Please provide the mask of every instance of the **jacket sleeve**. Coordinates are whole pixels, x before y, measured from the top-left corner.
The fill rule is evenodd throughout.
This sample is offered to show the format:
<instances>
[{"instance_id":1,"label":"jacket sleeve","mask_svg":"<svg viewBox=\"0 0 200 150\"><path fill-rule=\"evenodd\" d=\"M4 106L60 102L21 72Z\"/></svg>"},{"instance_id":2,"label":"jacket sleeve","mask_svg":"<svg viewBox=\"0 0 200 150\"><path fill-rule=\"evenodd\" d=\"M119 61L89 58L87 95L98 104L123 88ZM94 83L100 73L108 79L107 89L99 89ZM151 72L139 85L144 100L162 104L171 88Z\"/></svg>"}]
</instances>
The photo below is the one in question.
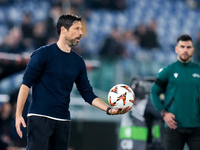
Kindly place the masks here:
<instances>
[{"instance_id":1,"label":"jacket sleeve","mask_svg":"<svg viewBox=\"0 0 200 150\"><path fill-rule=\"evenodd\" d=\"M157 111L165 110L164 109L164 105L160 98L160 96L163 92L163 89L160 87L155 83L153 83L150 95L150 98L153 104Z\"/></svg>"},{"instance_id":2,"label":"jacket sleeve","mask_svg":"<svg viewBox=\"0 0 200 150\"><path fill-rule=\"evenodd\" d=\"M163 70L162 68L157 76L157 78L155 82L153 83L150 94L150 98L153 104L157 111L165 110L165 108L164 101L160 99L161 94L164 94L165 92L166 86L167 88L168 78L168 73L167 68L164 68Z\"/></svg>"},{"instance_id":3,"label":"jacket sleeve","mask_svg":"<svg viewBox=\"0 0 200 150\"><path fill-rule=\"evenodd\" d=\"M94 94L93 89L90 84L87 74L87 71L85 63L82 59L80 64L81 66L81 70L80 74L76 80L75 82L78 90L81 95L85 101L89 103L90 104L92 104L92 101L96 98L98 97Z\"/></svg>"},{"instance_id":4,"label":"jacket sleeve","mask_svg":"<svg viewBox=\"0 0 200 150\"><path fill-rule=\"evenodd\" d=\"M24 84L30 88L33 84L33 83L37 81L37 80L41 74L45 66L46 62L46 60L45 49L41 48L42 49L39 49L33 52L30 59L28 64L25 70L24 77L23 75L23 80L22 84Z\"/></svg>"}]
</instances>

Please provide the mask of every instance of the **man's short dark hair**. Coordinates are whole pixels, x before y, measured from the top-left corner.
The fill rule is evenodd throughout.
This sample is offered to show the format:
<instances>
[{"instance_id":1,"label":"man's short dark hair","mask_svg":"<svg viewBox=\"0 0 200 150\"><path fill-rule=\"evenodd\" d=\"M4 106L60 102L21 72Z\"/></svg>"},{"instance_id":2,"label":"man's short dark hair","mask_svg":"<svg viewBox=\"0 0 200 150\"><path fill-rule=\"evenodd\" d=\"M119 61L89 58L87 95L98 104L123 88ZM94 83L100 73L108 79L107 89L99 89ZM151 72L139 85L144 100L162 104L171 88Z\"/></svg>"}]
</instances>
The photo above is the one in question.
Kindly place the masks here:
<instances>
[{"instance_id":1,"label":"man's short dark hair","mask_svg":"<svg viewBox=\"0 0 200 150\"><path fill-rule=\"evenodd\" d=\"M180 41L192 41L193 43L191 36L188 35L188 34L184 34L180 36L177 38L177 43Z\"/></svg>"},{"instance_id":2,"label":"man's short dark hair","mask_svg":"<svg viewBox=\"0 0 200 150\"><path fill-rule=\"evenodd\" d=\"M60 36L61 28L63 25L67 30L73 25L74 21L81 21L81 17L73 14L68 14L64 15L61 15L58 20L57 25L57 30L58 36L59 34Z\"/></svg>"}]
</instances>

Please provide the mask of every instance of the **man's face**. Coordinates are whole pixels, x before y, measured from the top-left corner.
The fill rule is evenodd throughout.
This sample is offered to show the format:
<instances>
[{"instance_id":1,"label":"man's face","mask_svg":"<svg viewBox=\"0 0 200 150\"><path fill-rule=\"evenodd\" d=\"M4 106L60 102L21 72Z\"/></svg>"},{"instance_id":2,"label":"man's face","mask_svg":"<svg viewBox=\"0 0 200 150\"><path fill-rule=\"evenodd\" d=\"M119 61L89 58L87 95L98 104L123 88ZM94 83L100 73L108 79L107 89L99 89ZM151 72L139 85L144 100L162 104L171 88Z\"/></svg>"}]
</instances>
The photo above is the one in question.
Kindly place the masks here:
<instances>
[{"instance_id":1,"label":"man's face","mask_svg":"<svg viewBox=\"0 0 200 150\"><path fill-rule=\"evenodd\" d=\"M178 60L182 62L186 63L190 61L193 53L194 51L193 45L192 41L180 41L177 43L177 47L176 45L175 50L178 55Z\"/></svg>"},{"instance_id":2,"label":"man's face","mask_svg":"<svg viewBox=\"0 0 200 150\"><path fill-rule=\"evenodd\" d=\"M81 38L83 34L82 29L82 25L80 21L75 21L71 27L70 27L68 31L66 28L67 32L65 35L65 40L69 46L74 46L78 45L79 41Z\"/></svg>"}]
</instances>

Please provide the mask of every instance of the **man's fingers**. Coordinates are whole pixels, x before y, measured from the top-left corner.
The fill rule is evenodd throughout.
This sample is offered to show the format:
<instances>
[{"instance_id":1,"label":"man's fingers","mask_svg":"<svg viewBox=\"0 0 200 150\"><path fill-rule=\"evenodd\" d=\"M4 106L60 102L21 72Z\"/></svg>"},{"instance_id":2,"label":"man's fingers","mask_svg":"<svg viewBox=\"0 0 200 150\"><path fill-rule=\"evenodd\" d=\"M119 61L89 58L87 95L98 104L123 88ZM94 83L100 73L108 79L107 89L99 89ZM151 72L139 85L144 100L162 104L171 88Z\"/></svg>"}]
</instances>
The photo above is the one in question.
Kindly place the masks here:
<instances>
[{"instance_id":1,"label":"man's fingers","mask_svg":"<svg viewBox=\"0 0 200 150\"><path fill-rule=\"evenodd\" d=\"M171 120L171 122L175 125L178 123L174 120Z\"/></svg>"},{"instance_id":2,"label":"man's fingers","mask_svg":"<svg viewBox=\"0 0 200 150\"><path fill-rule=\"evenodd\" d=\"M123 108L112 108L112 110L110 111L112 115L123 114L124 114L131 110L133 108L131 107L127 107Z\"/></svg>"},{"instance_id":3,"label":"man's fingers","mask_svg":"<svg viewBox=\"0 0 200 150\"><path fill-rule=\"evenodd\" d=\"M26 124L24 120L22 122L23 127L26 128Z\"/></svg>"},{"instance_id":4,"label":"man's fingers","mask_svg":"<svg viewBox=\"0 0 200 150\"><path fill-rule=\"evenodd\" d=\"M177 127L177 122L175 120L171 119L167 122L166 122L171 129L176 129Z\"/></svg>"},{"instance_id":5,"label":"man's fingers","mask_svg":"<svg viewBox=\"0 0 200 150\"><path fill-rule=\"evenodd\" d=\"M127 107L123 109L122 110L122 114L123 114L131 110L132 107Z\"/></svg>"},{"instance_id":6,"label":"man's fingers","mask_svg":"<svg viewBox=\"0 0 200 150\"><path fill-rule=\"evenodd\" d=\"M21 123L24 128L26 127L26 124L23 118L22 119L18 119L20 120L16 122L16 130L20 138L22 138L23 134L21 130Z\"/></svg>"},{"instance_id":7,"label":"man's fingers","mask_svg":"<svg viewBox=\"0 0 200 150\"><path fill-rule=\"evenodd\" d=\"M174 124L170 124L169 127L172 129L176 129L178 127Z\"/></svg>"},{"instance_id":8,"label":"man's fingers","mask_svg":"<svg viewBox=\"0 0 200 150\"><path fill-rule=\"evenodd\" d=\"M16 126L16 130L18 134L20 137L21 139L22 137L22 132L20 128L20 126Z\"/></svg>"},{"instance_id":9,"label":"man's fingers","mask_svg":"<svg viewBox=\"0 0 200 150\"><path fill-rule=\"evenodd\" d=\"M122 109L118 108L118 114L124 114L131 110L132 107L126 107Z\"/></svg>"}]
</instances>

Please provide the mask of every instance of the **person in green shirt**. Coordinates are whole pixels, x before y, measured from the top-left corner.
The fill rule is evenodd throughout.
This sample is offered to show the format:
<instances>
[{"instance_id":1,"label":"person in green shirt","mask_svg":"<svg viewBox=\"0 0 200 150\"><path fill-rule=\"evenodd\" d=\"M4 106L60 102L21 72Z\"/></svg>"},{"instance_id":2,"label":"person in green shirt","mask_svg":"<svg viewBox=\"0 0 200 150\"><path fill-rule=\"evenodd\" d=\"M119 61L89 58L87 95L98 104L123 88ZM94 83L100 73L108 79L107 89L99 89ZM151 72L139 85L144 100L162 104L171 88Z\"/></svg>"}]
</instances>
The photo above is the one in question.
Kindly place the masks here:
<instances>
[{"instance_id":1,"label":"person in green shirt","mask_svg":"<svg viewBox=\"0 0 200 150\"><path fill-rule=\"evenodd\" d=\"M184 34L177 38L177 44L175 48L175 52L177 53L178 57L177 61L159 70L156 81L153 83L150 95L151 100L156 109L160 112L165 122L165 144L166 150L183 150L185 143L187 143L188 147L192 150L200 150L200 66L190 60L194 51L193 42L191 36ZM160 98L162 93L164 96L163 100Z\"/></svg>"}]
</instances>

